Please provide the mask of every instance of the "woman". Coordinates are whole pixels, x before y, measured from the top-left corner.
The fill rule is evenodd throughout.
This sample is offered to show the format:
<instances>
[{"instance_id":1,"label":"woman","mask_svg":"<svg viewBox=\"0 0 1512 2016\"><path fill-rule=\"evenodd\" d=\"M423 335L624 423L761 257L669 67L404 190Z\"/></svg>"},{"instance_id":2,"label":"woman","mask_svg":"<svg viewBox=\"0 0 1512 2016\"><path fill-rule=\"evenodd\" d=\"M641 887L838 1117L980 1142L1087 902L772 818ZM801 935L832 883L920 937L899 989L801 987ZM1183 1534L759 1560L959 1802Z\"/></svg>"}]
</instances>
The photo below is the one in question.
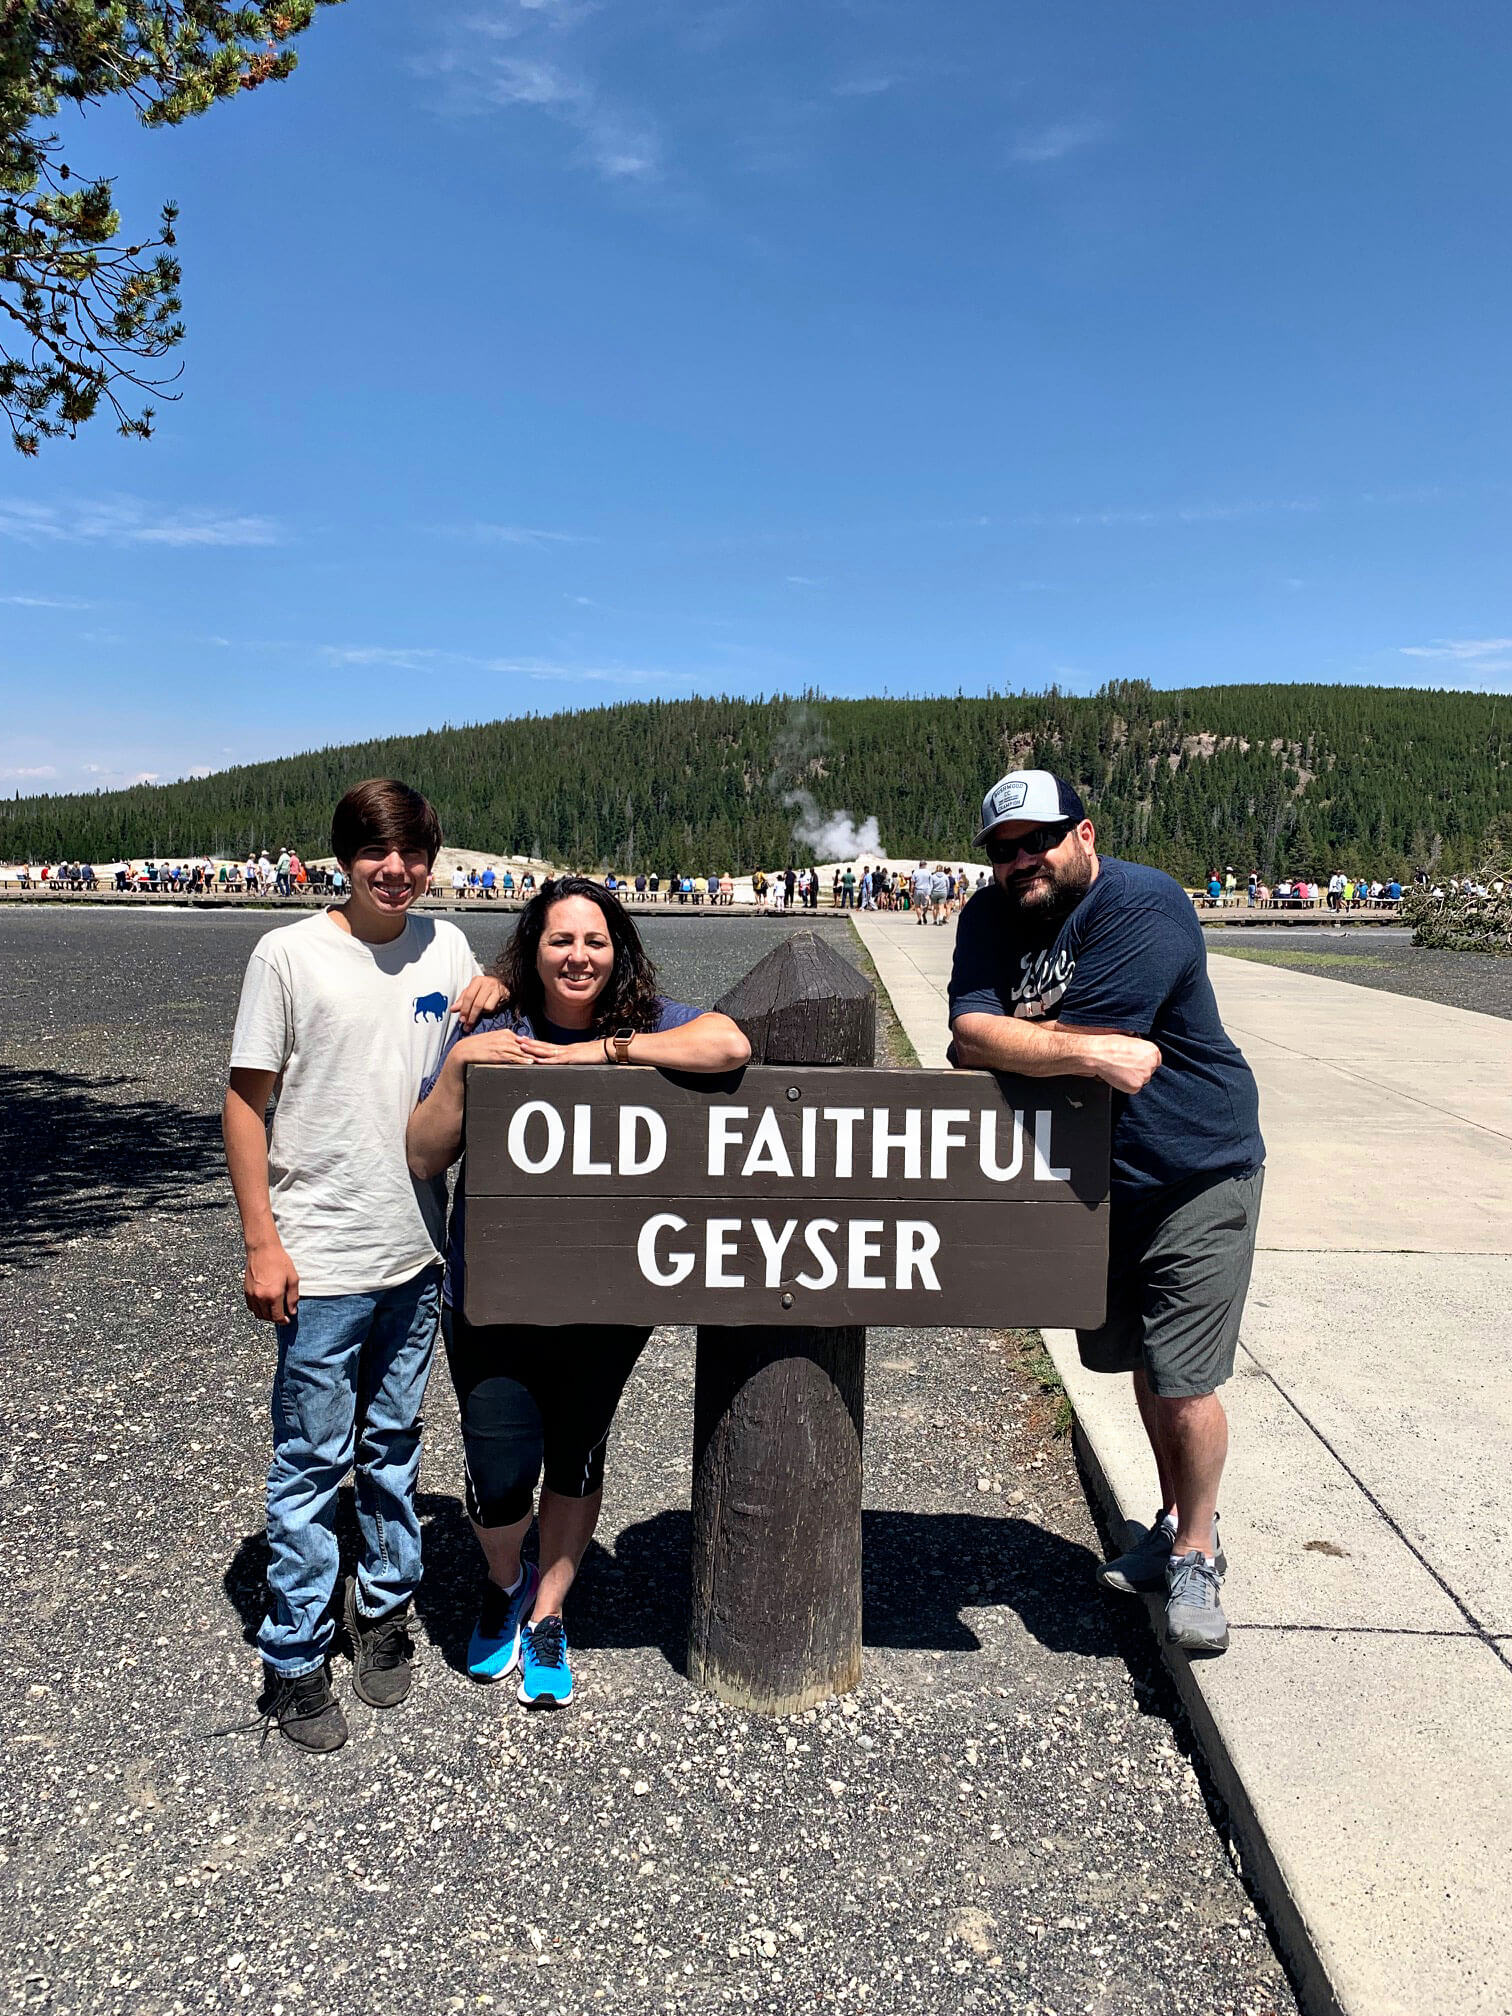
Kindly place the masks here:
<instances>
[{"instance_id":1,"label":"woman","mask_svg":"<svg viewBox=\"0 0 1512 2016\"><path fill-rule=\"evenodd\" d=\"M463 1316L465 1166L454 1195L443 1294L443 1333L462 1422L469 1516L488 1565L488 1581L467 1654L468 1671L478 1680L498 1680L520 1665L519 1699L528 1705L565 1705L574 1693L562 1608L600 1514L605 1444L625 1384L650 1334L649 1328L600 1325L471 1327ZM414 1176L433 1179L457 1159L462 1149L465 1066L471 1062L527 1067L542 1063L607 1067L623 1062L695 1072L726 1072L747 1062L750 1044L732 1019L665 1000L628 912L603 887L581 876L546 882L525 909L493 970L506 989L507 1008L481 1020L471 1036L453 1038L408 1124L407 1155ZM539 1512L539 1566L522 1562L521 1551L543 1467Z\"/></svg>"}]
</instances>

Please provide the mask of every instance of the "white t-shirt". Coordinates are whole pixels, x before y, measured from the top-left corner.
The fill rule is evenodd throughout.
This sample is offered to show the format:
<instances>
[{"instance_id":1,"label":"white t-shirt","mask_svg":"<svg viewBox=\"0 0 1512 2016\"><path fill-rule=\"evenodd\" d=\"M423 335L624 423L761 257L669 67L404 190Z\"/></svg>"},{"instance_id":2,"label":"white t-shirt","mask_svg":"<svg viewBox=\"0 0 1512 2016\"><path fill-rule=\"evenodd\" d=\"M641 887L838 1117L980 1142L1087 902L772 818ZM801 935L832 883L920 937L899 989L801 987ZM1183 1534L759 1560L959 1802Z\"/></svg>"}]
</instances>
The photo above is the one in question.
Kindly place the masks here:
<instances>
[{"instance_id":1,"label":"white t-shirt","mask_svg":"<svg viewBox=\"0 0 1512 2016\"><path fill-rule=\"evenodd\" d=\"M449 1006L480 969L462 932L445 920L408 916L402 936L382 946L359 940L322 912L264 935L250 955L232 1042L231 1066L281 1073L269 1154L270 1199L280 1239L298 1271L303 1296L328 1296L369 1292L405 1282L442 1255L445 1211L445 1181L415 1182L405 1159L405 1130L424 1078L437 1066L450 1025Z\"/></svg>"}]
</instances>

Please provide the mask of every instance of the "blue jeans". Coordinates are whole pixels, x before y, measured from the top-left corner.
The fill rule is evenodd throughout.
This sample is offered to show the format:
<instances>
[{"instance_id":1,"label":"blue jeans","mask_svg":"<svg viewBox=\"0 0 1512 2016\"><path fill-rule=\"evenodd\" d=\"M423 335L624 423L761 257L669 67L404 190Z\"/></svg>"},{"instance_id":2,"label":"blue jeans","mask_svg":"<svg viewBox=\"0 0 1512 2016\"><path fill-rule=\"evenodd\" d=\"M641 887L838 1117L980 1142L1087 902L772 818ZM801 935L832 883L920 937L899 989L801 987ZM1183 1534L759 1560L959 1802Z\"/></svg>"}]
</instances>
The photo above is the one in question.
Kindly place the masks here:
<instances>
[{"instance_id":1,"label":"blue jeans","mask_svg":"<svg viewBox=\"0 0 1512 2016\"><path fill-rule=\"evenodd\" d=\"M264 1659L279 1673L295 1677L321 1666L336 1628L329 1612L340 1562L334 1521L340 1485L353 1468L361 1550L357 1580L359 1609L365 1616L380 1617L406 1602L421 1579L421 1540L414 1498L420 1460L421 1410L438 1325L441 1269L431 1266L401 1285L360 1295L301 1298L294 1321L278 1329L278 1362L272 1392L273 1457L267 1480L270 1609L258 1636Z\"/></svg>"}]
</instances>

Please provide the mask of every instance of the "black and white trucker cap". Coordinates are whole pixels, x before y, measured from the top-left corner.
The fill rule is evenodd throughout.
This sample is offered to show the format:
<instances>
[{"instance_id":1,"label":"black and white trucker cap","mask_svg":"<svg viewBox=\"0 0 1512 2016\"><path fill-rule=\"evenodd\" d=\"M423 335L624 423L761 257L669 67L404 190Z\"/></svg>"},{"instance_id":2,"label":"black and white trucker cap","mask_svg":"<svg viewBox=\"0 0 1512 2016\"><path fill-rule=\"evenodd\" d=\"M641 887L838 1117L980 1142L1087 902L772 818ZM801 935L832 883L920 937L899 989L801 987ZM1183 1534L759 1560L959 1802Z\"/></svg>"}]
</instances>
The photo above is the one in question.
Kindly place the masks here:
<instances>
[{"instance_id":1,"label":"black and white trucker cap","mask_svg":"<svg viewBox=\"0 0 1512 2016\"><path fill-rule=\"evenodd\" d=\"M980 827L974 842L979 845L994 827L1006 821L1048 824L1063 820L1079 824L1087 815L1082 800L1073 786L1046 770L1032 769L1010 771L989 789L982 802Z\"/></svg>"}]
</instances>

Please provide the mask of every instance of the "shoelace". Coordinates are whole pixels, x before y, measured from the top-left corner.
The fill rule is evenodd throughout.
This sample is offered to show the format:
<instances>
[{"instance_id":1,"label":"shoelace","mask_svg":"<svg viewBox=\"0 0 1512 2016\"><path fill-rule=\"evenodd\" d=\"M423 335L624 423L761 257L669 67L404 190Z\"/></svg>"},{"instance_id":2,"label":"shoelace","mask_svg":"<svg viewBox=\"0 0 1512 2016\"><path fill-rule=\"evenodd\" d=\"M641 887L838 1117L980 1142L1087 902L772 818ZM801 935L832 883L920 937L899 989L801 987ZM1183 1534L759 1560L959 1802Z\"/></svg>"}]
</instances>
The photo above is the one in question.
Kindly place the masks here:
<instances>
[{"instance_id":1,"label":"shoelace","mask_svg":"<svg viewBox=\"0 0 1512 2016\"><path fill-rule=\"evenodd\" d=\"M313 1674L281 1678L265 1695L255 1719L201 1732L213 1740L240 1733L260 1733L259 1749L265 1748L271 1732L285 1720L296 1723L315 1719L330 1703L329 1693L321 1692L317 1698L300 1703L300 1689L308 1689L310 1681L319 1681L323 1676ZM295 1712L285 1717L280 1714L284 1705L291 1700Z\"/></svg>"},{"instance_id":2,"label":"shoelace","mask_svg":"<svg viewBox=\"0 0 1512 2016\"><path fill-rule=\"evenodd\" d=\"M1169 1592L1170 1600L1196 1608L1218 1608L1220 1581L1215 1563L1211 1563L1203 1556L1195 1552L1175 1558L1172 1565Z\"/></svg>"},{"instance_id":3,"label":"shoelace","mask_svg":"<svg viewBox=\"0 0 1512 2016\"><path fill-rule=\"evenodd\" d=\"M564 1626L559 1618L549 1617L529 1627L529 1641L533 1662L545 1667L555 1668L563 1665L566 1646Z\"/></svg>"},{"instance_id":4,"label":"shoelace","mask_svg":"<svg viewBox=\"0 0 1512 2016\"><path fill-rule=\"evenodd\" d=\"M399 1664L412 1654L413 1646L408 1634L406 1616L400 1615L381 1620L362 1632L362 1643L367 1663L380 1670L387 1670Z\"/></svg>"},{"instance_id":5,"label":"shoelace","mask_svg":"<svg viewBox=\"0 0 1512 2016\"><path fill-rule=\"evenodd\" d=\"M500 1636L507 1624L511 1610L521 1602L521 1598L531 1593L531 1572L528 1566L524 1569L522 1583L512 1592L505 1591L490 1579L485 1584L479 1612L479 1628L484 1636Z\"/></svg>"}]
</instances>

